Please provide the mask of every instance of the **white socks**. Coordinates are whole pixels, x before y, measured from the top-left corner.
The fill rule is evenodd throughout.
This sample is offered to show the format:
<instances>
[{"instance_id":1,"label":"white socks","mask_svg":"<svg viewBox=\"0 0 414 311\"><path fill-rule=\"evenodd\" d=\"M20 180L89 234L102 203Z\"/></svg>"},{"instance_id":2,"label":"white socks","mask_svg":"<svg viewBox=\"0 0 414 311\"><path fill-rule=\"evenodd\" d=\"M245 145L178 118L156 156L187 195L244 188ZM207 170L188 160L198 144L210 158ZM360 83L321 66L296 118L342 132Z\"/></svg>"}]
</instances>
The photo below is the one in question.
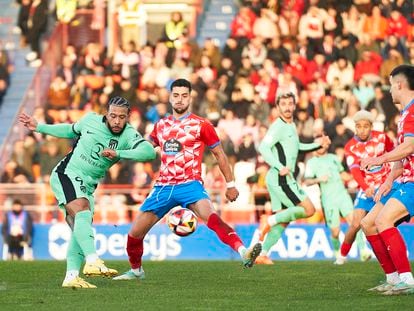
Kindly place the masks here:
<instances>
[{"instance_id":1,"label":"white socks","mask_svg":"<svg viewBox=\"0 0 414 311\"><path fill-rule=\"evenodd\" d=\"M70 270L66 272L66 276L65 277L64 282L69 282L73 280L74 279L79 276L79 271L75 270Z\"/></svg>"},{"instance_id":2,"label":"white socks","mask_svg":"<svg viewBox=\"0 0 414 311\"><path fill-rule=\"evenodd\" d=\"M244 255L247 250L245 246L244 247L243 245L239 247L238 250L237 250L241 258L244 259Z\"/></svg>"},{"instance_id":3,"label":"white socks","mask_svg":"<svg viewBox=\"0 0 414 311\"><path fill-rule=\"evenodd\" d=\"M97 254L95 253L93 254L87 255L86 258L86 263L88 263L89 264L94 262L99 258Z\"/></svg>"},{"instance_id":4,"label":"white socks","mask_svg":"<svg viewBox=\"0 0 414 311\"><path fill-rule=\"evenodd\" d=\"M404 282L409 285L414 285L414 280L413 276L411 272L404 272L406 273L402 273L399 275L399 279L400 278L402 282Z\"/></svg>"}]
</instances>

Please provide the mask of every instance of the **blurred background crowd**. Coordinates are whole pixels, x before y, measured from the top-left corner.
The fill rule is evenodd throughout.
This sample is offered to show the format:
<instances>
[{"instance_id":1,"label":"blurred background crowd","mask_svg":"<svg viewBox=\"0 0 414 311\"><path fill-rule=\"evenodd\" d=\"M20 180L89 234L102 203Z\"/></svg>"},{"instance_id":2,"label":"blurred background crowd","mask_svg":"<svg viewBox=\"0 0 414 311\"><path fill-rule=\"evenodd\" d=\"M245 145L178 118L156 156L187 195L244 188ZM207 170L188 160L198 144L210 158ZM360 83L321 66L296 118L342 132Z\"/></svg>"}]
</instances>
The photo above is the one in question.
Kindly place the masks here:
<instances>
[{"instance_id":1,"label":"blurred background crowd","mask_svg":"<svg viewBox=\"0 0 414 311\"><path fill-rule=\"evenodd\" d=\"M298 103L295 120L301 141L312 142L314 136L326 132L332 143L329 151L336 154L344 164L344 145L353 135L353 116L359 109L367 109L375 115L374 129L387 132L394 140L399 111L390 98L388 75L394 67L403 63L414 64L413 2L404 0L335 0L165 1L125 0L119 1L89 0L20 0L15 2L17 14L13 32L19 36L18 46L13 49L25 51L25 67L35 68L40 80L49 82L42 90L35 89L39 99L28 105L23 101L19 109L28 110L41 122L50 123L74 122L87 112L105 113L109 97L122 96L130 101L132 109L130 123L146 137L156 121L170 113L168 101L168 86L175 78L187 78L193 85L193 112L210 120L216 128L234 170L241 196L234 209L224 200L225 182L211 156L206 152L204 181L217 207L229 222L254 222L266 209L269 201L264 180L268 168L256 150L268 127L278 116L274 102L279 93L294 92ZM3 144L12 142L7 159L3 158L0 180L3 184L36 184L44 195L38 205L53 206L55 201L47 186L51 170L73 145L72 141L35 134L28 135L20 130L13 140L4 140ZM96 221L109 222L128 222L157 174L159 161L148 163L119 162L111 168L98 192ZM14 70L16 58L4 42L0 54L0 117L3 113L10 77L17 74ZM153 8L159 3L172 8L161 22L151 24ZM300 154L296 178L301 179L308 155ZM350 173L344 180L350 192L354 193L357 186ZM48 215L34 220L47 221L60 218L52 208ZM189 6L195 10L189 14L172 4ZM27 196L27 204L40 199L33 193ZM320 212L311 221L321 221L323 216Z\"/></svg>"}]
</instances>

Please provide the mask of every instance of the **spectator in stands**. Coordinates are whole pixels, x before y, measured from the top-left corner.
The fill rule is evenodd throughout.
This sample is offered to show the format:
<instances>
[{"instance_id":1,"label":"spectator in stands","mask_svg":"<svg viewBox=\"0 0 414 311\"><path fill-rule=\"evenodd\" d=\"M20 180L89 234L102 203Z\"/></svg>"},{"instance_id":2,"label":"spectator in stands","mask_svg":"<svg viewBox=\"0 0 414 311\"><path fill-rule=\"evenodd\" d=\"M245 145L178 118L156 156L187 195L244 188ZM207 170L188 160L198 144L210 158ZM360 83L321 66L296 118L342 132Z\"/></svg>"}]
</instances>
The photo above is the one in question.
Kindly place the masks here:
<instances>
[{"instance_id":1,"label":"spectator in stands","mask_svg":"<svg viewBox=\"0 0 414 311\"><path fill-rule=\"evenodd\" d=\"M167 67L163 59L154 58L151 65L144 70L141 80L141 87L146 89L153 90L156 88L166 88L167 84L170 79L170 68Z\"/></svg>"},{"instance_id":2,"label":"spectator in stands","mask_svg":"<svg viewBox=\"0 0 414 311\"><path fill-rule=\"evenodd\" d=\"M408 24L406 18L397 10L395 9L391 11L391 15L390 16L387 20L388 25L387 30L387 35L394 35L403 44L405 44L406 39L408 31Z\"/></svg>"},{"instance_id":3,"label":"spectator in stands","mask_svg":"<svg viewBox=\"0 0 414 311\"><path fill-rule=\"evenodd\" d=\"M360 13L355 5L352 5L347 12L343 12L342 14L343 24L344 25L343 32L344 35L349 35L353 36L357 41L363 33L363 30L365 22L365 14Z\"/></svg>"},{"instance_id":4,"label":"spectator in stands","mask_svg":"<svg viewBox=\"0 0 414 311\"><path fill-rule=\"evenodd\" d=\"M302 15L299 22L299 37L307 38L312 49L316 49L321 44L323 40L324 30L324 21L326 18L327 12L323 9L319 8L316 6L311 5L307 10L306 14Z\"/></svg>"},{"instance_id":5,"label":"spectator in stands","mask_svg":"<svg viewBox=\"0 0 414 311\"><path fill-rule=\"evenodd\" d=\"M231 59L235 67L236 71L238 71L241 65L241 58L242 48L239 43L237 39L233 37L229 37L226 41L226 42L223 49L222 55L223 57Z\"/></svg>"},{"instance_id":6,"label":"spectator in stands","mask_svg":"<svg viewBox=\"0 0 414 311\"><path fill-rule=\"evenodd\" d=\"M191 77L192 72L193 74L193 67L190 65L188 60L184 58L175 58L175 59L171 67L170 74L171 79L184 78L189 80Z\"/></svg>"},{"instance_id":7,"label":"spectator in stands","mask_svg":"<svg viewBox=\"0 0 414 311\"><path fill-rule=\"evenodd\" d=\"M358 83L352 90L352 92L360 104L361 108L365 109L369 102L369 101L373 99L375 95L374 93L374 89L373 85L374 84L369 81L366 80L366 78L361 78ZM379 82L378 80L375 82Z\"/></svg>"},{"instance_id":8,"label":"spectator in stands","mask_svg":"<svg viewBox=\"0 0 414 311\"><path fill-rule=\"evenodd\" d=\"M396 49L388 49L388 54L385 60L381 63L380 68L380 74L381 82L384 84L389 85L389 75L393 69L394 68L404 63L404 60L402 54Z\"/></svg>"},{"instance_id":9,"label":"spectator in stands","mask_svg":"<svg viewBox=\"0 0 414 311\"><path fill-rule=\"evenodd\" d=\"M340 56L337 61L330 64L327 73L326 79L328 84L332 87L335 83L334 79L338 79L339 85L343 87L352 85L354 81L354 69L351 62L346 58L344 56Z\"/></svg>"},{"instance_id":10,"label":"spectator in stands","mask_svg":"<svg viewBox=\"0 0 414 311\"><path fill-rule=\"evenodd\" d=\"M305 1L303 0L297 0L295 1L286 1L280 2L280 14L288 21L289 27L289 36L296 36L298 33L298 27L300 18L302 15L305 9ZM275 3L273 6L271 3L271 7L277 5L275 4L279 1L274 1Z\"/></svg>"},{"instance_id":11,"label":"spectator in stands","mask_svg":"<svg viewBox=\"0 0 414 311\"><path fill-rule=\"evenodd\" d=\"M30 179L28 173L20 166L13 160L9 160L5 165L3 174L1 178L1 183L29 183Z\"/></svg>"},{"instance_id":12,"label":"spectator in stands","mask_svg":"<svg viewBox=\"0 0 414 311\"><path fill-rule=\"evenodd\" d=\"M29 12L28 23L27 21L28 29L28 34L27 38L30 45L31 51L26 57L26 59L30 64L32 66L37 67L41 65L41 37L47 29L48 13L48 4L47 0L33 0L30 7Z\"/></svg>"},{"instance_id":13,"label":"spectator in stands","mask_svg":"<svg viewBox=\"0 0 414 311\"><path fill-rule=\"evenodd\" d=\"M6 66L2 64L0 64L0 108L1 108L3 100L3 97L6 95L7 89L9 85L9 74L8 70Z\"/></svg>"},{"instance_id":14,"label":"spectator in stands","mask_svg":"<svg viewBox=\"0 0 414 311\"><path fill-rule=\"evenodd\" d=\"M402 0L397 0L392 3L393 7L393 9L399 11L402 15L406 19L408 23L412 23L414 17L413 14L414 10L412 1Z\"/></svg>"},{"instance_id":15,"label":"spectator in stands","mask_svg":"<svg viewBox=\"0 0 414 311\"><path fill-rule=\"evenodd\" d=\"M200 103L198 109L192 109L193 113L200 115L200 116L208 119L213 125L217 125L218 122L221 116L221 111L223 107L224 103L227 98L223 93L218 91L215 87L209 87L206 92L204 99Z\"/></svg>"},{"instance_id":16,"label":"spectator in stands","mask_svg":"<svg viewBox=\"0 0 414 311\"><path fill-rule=\"evenodd\" d=\"M340 56L342 56L346 58L354 67L358 58L358 50L356 49L356 45L357 41L355 38L350 35L345 35L341 37L340 38L340 42L339 40L338 47L340 48L339 52Z\"/></svg>"},{"instance_id":17,"label":"spectator in stands","mask_svg":"<svg viewBox=\"0 0 414 311\"><path fill-rule=\"evenodd\" d=\"M50 178L50 174L52 170L61 159L63 154L59 152L59 145L54 141L46 141L40 148L39 156L40 172L41 181L45 183L49 183Z\"/></svg>"},{"instance_id":18,"label":"spectator in stands","mask_svg":"<svg viewBox=\"0 0 414 311\"><path fill-rule=\"evenodd\" d=\"M214 81L216 80L217 76L217 68L213 67L211 63L211 59L206 55L202 55L201 57L200 66L194 70L195 74L208 86L209 85Z\"/></svg>"},{"instance_id":19,"label":"spectator in stands","mask_svg":"<svg viewBox=\"0 0 414 311\"><path fill-rule=\"evenodd\" d=\"M235 146L238 146L241 142L242 137L243 121L236 116L233 110L227 108L224 118L220 119L218 123L217 127L219 130L223 130L229 137Z\"/></svg>"},{"instance_id":20,"label":"spectator in stands","mask_svg":"<svg viewBox=\"0 0 414 311\"><path fill-rule=\"evenodd\" d=\"M56 16L58 21L67 24L71 22L76 15L77 4L78 0L57 0L56 3Z\"/></svg>"},{"instance_id":21,"label":"spectator in stands","mask_svg":"<svg viewBox=\"0 0 414 311\"><path fill-rule=\"evenodd\" d=\"M320 48L320 52L325 55L327 63L331 63L335 61L336 61L339 56L339 49L337 45L336 45L334 41L334 37L332 35L328 34L323 37L323 41L322 44Z\"/></svg>"},{"instance_id":22,"label":"spectator in stands","mask_svg":"<svg viewBox=\"0 0 414 311\"><path fill-rule=\"evenodd\" d=\"M137 104L137 96L135 88L132 84L132 81L129 79L123 79L120 84L120 86L119 95L129 101L131 105L131 108L135 108Z\"/></svg>"},{"instance_id":23,"label":"spectator in stands","mask_svg":"<svg viewBox=\"0 0 414 311\"><path fill-rule=\"evenodd\" d=\"M38 153L36 141L33 135L28 135L22 140L18 140L14 143L12 152L11 159L16 162L18 166L22 168L29 178L30 180L34 180L33 169L33 164L38 162Z\"/></svg>"},{"instance_id":24,"label":"spectator in stands","mask_svg":"<svg viewBox=\"0 0 414 311\"><path fill-rule=\"evenodd\" d=\"M255 91L252 102L249 106L249 115L253 115L259 123L259 124L263 124L267 125L268 121L269 114L270 108L269 104L264 101L261 97L259 93L260 92Z\"/></svg>"},{"instance_id":25,"label":"spectator in stands","mask_svg":"<svg viewBox=\"0 0 414 311\"><path fill-rule=\"evenodd\" d=\"M267 57L268 58L274 61L274 62L279 69L283 68L289 61L289 51L282 45L282 41L280 37L274 37L270 42L267 47L268 48Z\"/></svg>"},{"instance_id":26,"label":"spectator in stands","mask_svg":"<svg viewBox=\"0 0 414 311\"><path fill-rule=\"evenodd\" d=\"M369 103L366 108L369 112L370 110L375 109L379 112L377 113L384 115L385 125L386 129L388 129L393 121L395 116L399 115L398 109L392 104L392 100L391 96L388 92L384 92L383 88L381 84L376 84L374 88L375 97Z\"/></svg>"},{"instance_id":27,"label":"spectator in stands","mask_svg":"<svg viewBox=\"0 0 414 311\"><path fill-rule=\"evenodd\" d=\"M383 41L385 38L387 34L387 29L388 27L387 20L385 17L381 15L381 11L379 7L377 6L373 6L372 8L371 15L366 17L364 22L363 31L367 36L374 39L375 40L379 41Z\"/></svg>"},{"instance_id":28,"label":"spectator in stands","mask_svg":"<svg viewBox=\"0 0 414 311\"><path fill-rule=\"evenodd\" d=\"M342 32L343 27L343 23L341 15L338 12L337 8L332 4L328 6L327 10L327 14L324 20L324 33L335 37L340 35Z\"/></svg>"},{"instance_id":29,"label":"spectator in stands","mask_svg":"<svg viewBox=\"0 0 414 311\"><path fill-rule=\"evenodd\" d=\"M63 77L58 75L52 81L49 87L47 99L47 107L50 109L68 109L71 103L70 100L70 87L64 79Z\"/></svg>"},{"instance_id":30,"label":"spectator in stands","mask_svg":"<svg viewBox=\"0 0 414 311\"><path fill-rule=\"evenodd\" d=\"M28 35L29 31L28 26L29 13L31 4L31 0L21 0L19 4L20 5L17 20L17 25L19 28L21 33L20 36L20 47L23 48L27 45L28 39Z\"/></svg>"},{"instance_id":31,"label":"spectator in stands","mask_svg":"<svg viewBox=\"0 0 414 311\"><path fill-rule=\"evenodd\" d=\"M122 1L118 8L118 23L121 29L121 42L124 47L132 41L135 42L136 46L140 47L146 44L147 40L147 14L141 0L122 0Z\"/></svg>"},{"instance_id":32,"label":"spectator in stands","mask_svg":"<svg viewBox=\"0 0 414 311\"><path fill-rule=\"evenodd\" d=\"M247 57L249 58L254 69L259 69L263 64L263 63L267 56L267 49L265 45L263 43L263 37L261 36L257 36L253 38L252 38L247 45L243 48L242 53L242 57Z\"/></svg>"},{"instance_id":33,"label":"spectator in stands","mask_svg":"<svg viewBox=\"0 0 414 311\"><path fill-rule=\"evenodd\" d=\"M379 42L375 40L368 35L367 34L363 34L357 48L358 54L358 60L361 60L363 53L367 51L372 52L376 54L381 55L381 51L380 47Z\"/></svg>"},{"instance_id":34,"label":"spectator in stands","mask_svg":"<svg viewBox=\"0 0 414 311\"><path fill-rule=\"evenodd\" d=\"M76 109L84 109L84 108L88 102L92 92L86 85L86 80L84 75L78 75L75 80L75 84L71 87L70 92L70 94L71 108Z\"/></svg>"},{"instance_id":35,"label":"spectator in stands","mask_svg":"<svg viewBox=\"0 0 414 311\"><path fill-rule=\"evenodd\" d=\"M67 84L67 85L71 87L75 82L75 78L77 74L75 67L75 63L74 62L69 55L64 55L62 59L62 64L58 69L56 73L57 76L61 76L63 79Z\"/></svg>"},{"instance_id":36,"label":"spectator in stands","mask_svg":"<svg viewBox=\"0 0 414 311\"><path fill-rule=\"evenodd\" d=\"M390 55L389 54L389 50L393 49L397 50L402 56L404 60L408 58L408 54L407 47L394 35L389 35L386 39L383 44L383 48L381 50L381 55L384 60L388 59Z\"/></svg>"},{"instance_id":37,"label":"spectator in stands","mask_svg":"<svg viewBox=\"0 0 414 311\"><path fill-rule=\"evenodd\" d=\"M137 49L135 42L131 40L124 45L120 48L116 50L113 60L113 64L121 65L121 76L123 79L127 79L131 80L131 83L134 89L138 87L139 83L139 72L140 56Z\"/></svg>"},{"instance_id":38,"label":"spectator in stands","mask_svg":"<svg viewBox=\"0 0 414 311\"><path fill-rule=\"evenodd\" d=\"M222 57L221 54L220 49L212 38L207 38L204 40L204 44L201 50L201 54L206 56L210 59L211 65L213 68L218 69L220 66L221 61Z\"/></svg>"},{"instance_id":39,"label":"spectator in stands","mask_svg":"<svg viewBox=\"0 0 414 311\"><path fill-rule=\"evenodd\" d=\"M260 16L255 19L253 26L253 33L255 37L260 36L267 40L271 40L276 37L280 37L281 33L278 27L278 19L280 23L280 18L277 14L266 8L262 8L260 11Z\"/></svg>"},{"instance_id":40,"label":"spectator in stands","mask_svg":"<svg viewBox=\"0 0 414 311\"><path fill-rule=\"evenodd\" d=\"M374 83L379 82L380 78L379 76L380 68L382 61L382 59L380 55L373 52L367 51L363 51L361 59L356 62L354 74L354 79L357 83L362 78L369 82Z\"/></svg>"},{"instance_id":41,"label":"spectator in stands","mask_svg":"<svg viewBox=\"0 0 414 311\"><path fill-rule=\"evenodd\" d=\"M345 126L341 121L335 125L335 130L334 139L333 137L332 143L329 148L329 152L334 153L337 147L344 147L349 140L354 136L353 132L345 127Z\"/></svg>"},{"instance_id":42,"label":"spectator in stands","mask_svg":"<svg viewBox=\"0 0 414 311\"><path fill-rule=\"evenodd\" d=\"M181 12L176 11L171 13L171 17L169 21L164 25L162 36L162 40L165 42L168 49L167 59L165 60L168 67L170 67L175 57L175 52L178 44L179 46L179 38L187 31L187 24L184 20Z\"/></svg>"},{"instance_id":43,"label":"spectator in stands","mask_svg":"<svg viewBox=\"0 0 414 311\"><path fill-rule=\"evenodd\" d=\"M254 37L253 28L256 18L257 18L253 11L247 6L242 6L230 25L231 31L231 37L234 37L239 42L239 46L242 48Z\"/></svg>"},{"instance_id":44,"label":"spectator in stands","mask_svg":"<svg viewBox=\"0 0 414 311\"><path fill-rule=\"evenodd\" d=\"M17 199L13 200L11 210L5 213L2 229L3 240L8 248L8 254L7 258L13 260L27 259L32 259L31 249L33 234L33 221L30 213L25 210L21 201Z\"/></svg>"},{"instance_id":45,"label":"spectator in stands","mask_svg":"<svg viewBox=\"0 0 414 311\"><path fill-rule=\"evenodd\" d=\"M255 162L257 157L257 152L253 137L253 135L249 133L247 133L243 135L241 143L238 148L237 157L237 161L250 162Z\"/></svg>"}]
</instances>

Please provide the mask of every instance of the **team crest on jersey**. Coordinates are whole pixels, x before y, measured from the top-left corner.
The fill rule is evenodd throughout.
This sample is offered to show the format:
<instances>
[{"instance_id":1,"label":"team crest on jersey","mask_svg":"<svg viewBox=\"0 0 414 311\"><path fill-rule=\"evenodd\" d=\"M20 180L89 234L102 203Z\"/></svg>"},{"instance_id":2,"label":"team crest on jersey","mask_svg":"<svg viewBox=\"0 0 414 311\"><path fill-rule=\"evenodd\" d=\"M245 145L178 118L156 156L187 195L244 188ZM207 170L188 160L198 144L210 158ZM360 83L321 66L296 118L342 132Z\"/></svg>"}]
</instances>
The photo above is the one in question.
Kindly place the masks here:
<instances>
[{"instance_id":1,"label":"team crest on jersey","mask_svg":"<svg viewBox=\"0 0 414 311\"><path fill-rule=\"evenodd\" d=\"M191 129L191 126L190 125L186 125L185 127L184 125L184 131L185 133L189 133Z\"/></svg>"},{"instance_id":2,"label":"team crest on jersey","mask_svg":"<svg viewBox=\"0 0 414 311\"><path fill-rule=\"evenodd\" d=\"M108 147L113 150L117 150L116 149L118 145L118 141L114 139L111 139L109 142Z\"/></svg>"},{"instance_id":3,"label":"team crest on jersey","mask_svg":"<svg viewBox=\"0 0 414 311\"><path fill-rule=\"evenodd\" d=\"M163 151L168 155L174 155L182 150L182 145L178 140L174 139L170 139L166 141L163 146Z\"/></svg>"}]
</instances>

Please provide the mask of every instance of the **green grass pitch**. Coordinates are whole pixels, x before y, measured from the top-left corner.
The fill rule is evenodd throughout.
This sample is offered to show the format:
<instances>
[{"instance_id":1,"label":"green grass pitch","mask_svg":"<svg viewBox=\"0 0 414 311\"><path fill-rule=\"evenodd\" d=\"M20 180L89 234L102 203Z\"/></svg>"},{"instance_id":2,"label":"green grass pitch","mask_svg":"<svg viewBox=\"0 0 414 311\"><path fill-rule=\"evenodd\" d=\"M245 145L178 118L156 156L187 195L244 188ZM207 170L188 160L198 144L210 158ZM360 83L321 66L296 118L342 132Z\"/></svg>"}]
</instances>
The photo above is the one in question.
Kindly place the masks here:
<instances>
[{"instance_id":1,"label":"green grass pitch","mask_svg":"<svg viewBox=\"0 0 414 311\"><path fill-rule=\"evenodd\" d=\"M65 271L65 262L49 261L21 262L0 262L0 310L141 310L306 310L412 310L414 305L414 295L395 296L389 297L366 291L384 278L376 261L367 263L350 262L343 266L334 266L330 261L278 261L272 266L255 266L251 269L243 269L240 263L235 261L185 261L143 262L147 278L142 281L115 281L103 278L87 278L91 282L99 287L95 289L65 289L60 287ZM128 268L127 262L107 261L107 265L117 269L121 272Z\"/></svg>"}]
</instances>

